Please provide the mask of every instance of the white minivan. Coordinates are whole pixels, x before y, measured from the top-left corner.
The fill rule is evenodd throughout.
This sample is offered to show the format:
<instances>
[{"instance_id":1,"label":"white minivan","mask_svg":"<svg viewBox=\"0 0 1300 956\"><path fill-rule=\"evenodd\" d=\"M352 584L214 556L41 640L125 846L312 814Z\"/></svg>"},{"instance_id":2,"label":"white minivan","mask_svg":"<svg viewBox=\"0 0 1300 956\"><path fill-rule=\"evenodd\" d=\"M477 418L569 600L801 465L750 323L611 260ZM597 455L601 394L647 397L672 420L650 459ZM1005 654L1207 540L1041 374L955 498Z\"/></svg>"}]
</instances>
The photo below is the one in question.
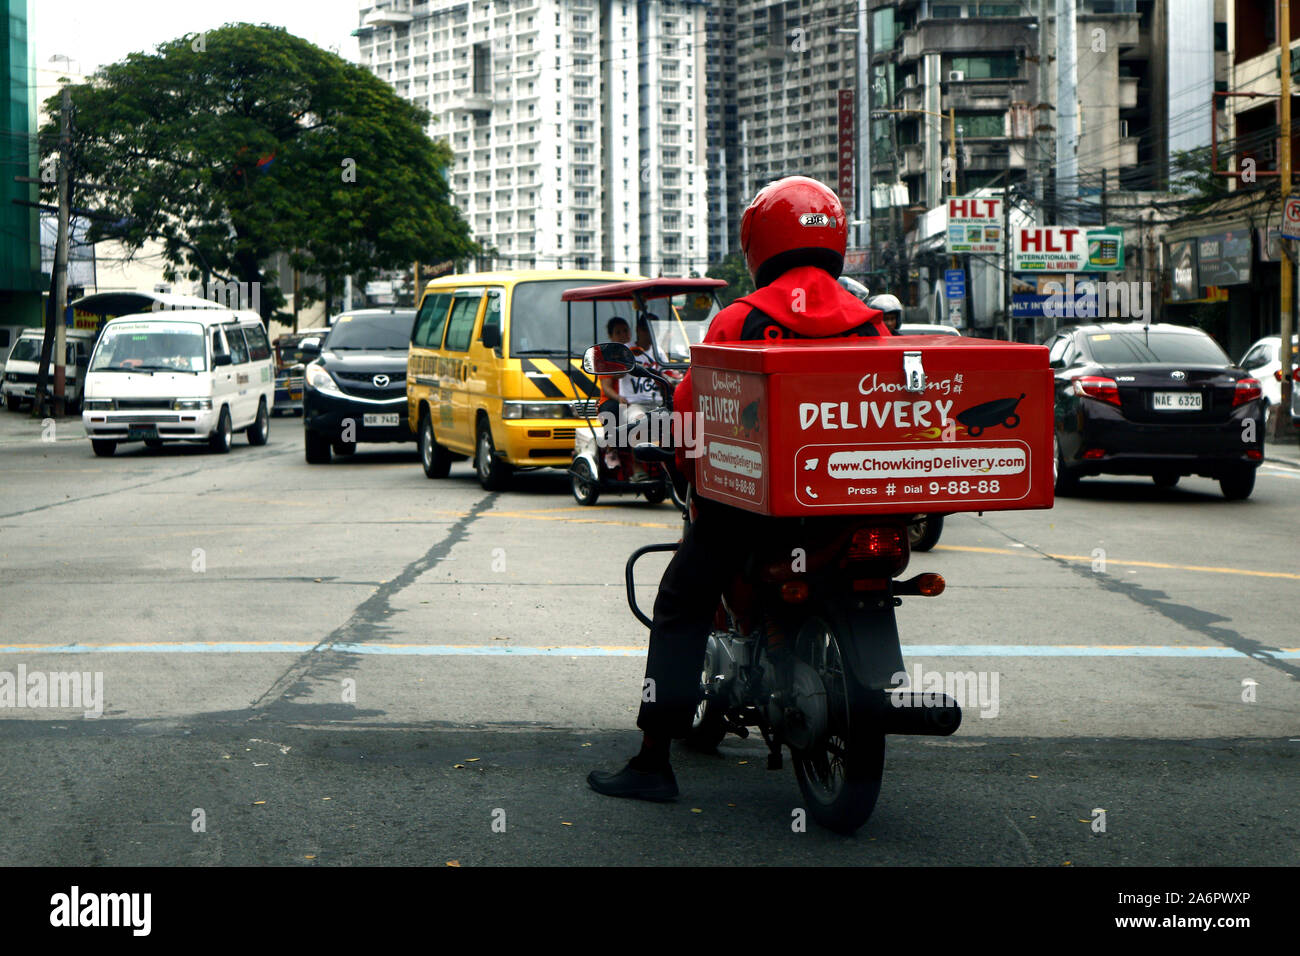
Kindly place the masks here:
<instances>
[{"instance_id":1,"label":"white minivan","mask_svg":"<svg viewBox=\"0 0 1300 956\"><path fill-rule=\"evenodd\" d=\"M21 333L5 361L3 379L0 387L7 409L17 411L23 403L30 404L34 398L44 337L44 329L26 329ZM81 398L83 378L95 338L94 331L67 329L66 335L65 380L65 401L69 410L75 410ZM48 389L53 390L54 366L52 361L47 367Z\"/></svg>"},{"instance_id":2,"label":"white minivan","mask_svg":"<svg viewBox=\"0 0 1300 956\"><path fill-rule=\"evenodd\" d=\"M245 431L250 445L266 444L274 398L273 356L264 327L257 312L225 309L156 310L112 319L103 328L87 372L82 420L96 456L111 456L120 442L142 441L154 448L168 441L207 442L212 451L223 453L230 451L233 431Z\"/></svg>"}]
</instances>

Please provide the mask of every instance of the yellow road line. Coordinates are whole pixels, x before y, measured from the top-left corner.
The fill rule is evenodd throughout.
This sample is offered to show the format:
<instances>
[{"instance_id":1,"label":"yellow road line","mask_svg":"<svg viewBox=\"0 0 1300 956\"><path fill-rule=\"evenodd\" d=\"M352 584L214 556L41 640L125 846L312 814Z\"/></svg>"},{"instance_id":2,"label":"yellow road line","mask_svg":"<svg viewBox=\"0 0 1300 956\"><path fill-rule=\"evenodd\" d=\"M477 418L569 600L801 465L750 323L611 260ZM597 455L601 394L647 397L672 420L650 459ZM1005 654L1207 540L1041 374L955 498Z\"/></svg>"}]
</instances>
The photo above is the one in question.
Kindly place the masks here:
<instances>
[{"instance_id":1,"label":"yellow road line","mask_svg":"<svg viewBox=\"0 0 1300 956\"><path fill-rule=\"evenodd\" d=\"M1237 575L1300 580L1300 573L1265 571L1215 566L1196 566L1170 563L1114 559L1107 557L1105 563L1115 565ZM1090 563L1097 559L1090 555L1073 555L1038 552L1032 549L1009 549L965 546L937 545L934 550L944 550L990 554L1043 556L1060 560L1084 562Z\"/></svg>"}]
</instances>

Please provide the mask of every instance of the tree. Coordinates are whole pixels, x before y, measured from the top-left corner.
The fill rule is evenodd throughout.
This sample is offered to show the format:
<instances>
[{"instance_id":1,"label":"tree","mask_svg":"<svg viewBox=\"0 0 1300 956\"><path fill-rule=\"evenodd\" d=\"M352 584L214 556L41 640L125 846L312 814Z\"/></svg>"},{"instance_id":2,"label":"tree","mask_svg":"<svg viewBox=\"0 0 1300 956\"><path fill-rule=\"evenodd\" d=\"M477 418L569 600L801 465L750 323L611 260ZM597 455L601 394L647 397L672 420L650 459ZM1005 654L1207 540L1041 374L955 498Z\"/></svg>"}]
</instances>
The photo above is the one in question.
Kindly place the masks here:
<instances>
[{"instance_id":1,"label":"tree","mask_svg":"<svg viewBox=\"0 0 1300 956\"><path fill-rule=\"evenodd\" d=\"M738 253L732 253L720 262L710 266L706 273L706 277L725 280L729 285L718 292L719 299L724 307L731 304L735 300L754 291L754 284L742 255Z\"/></svg>"},{"instance_id":2,"label":"tree","mask_svg":"<svg viewBox=\"0 0 1300 956\"><path fill-rule=\"evenodd\" d=\"M323 276L327 290L338 288L346 274L365 281L381 270L471 255L478 250L451 199L445 172L453 160L449 148L425 134L428 112L404 101L373 74L278 27L240 23L165 43L152 54L134 53L73 88L76 178L91 183L78 194L78 205L108 214L91 230L90 239L119 238L134 252L151 238L163 241L169 277L259 283L261 315L268 317L285 302L267 259L286 251L297 269ZM58 127L58 97L48 99L46 135Z\"/></svg>"},{"instance_id":3,"label":"tree","mask_svg":"<svg viewBox=\"0 0 1300 956\"><path fill-rule=\"evenodd\" d=\"M1199 211L1230 194L1228 185L1231 178L1216 175L1212 170L1212 149L1209 145L1183 150L1176 150L1171 153L1169 161L1170 173L1170 187L1187 196L1189 209ZM1226 160L1226 153L1222 153L1221 160Z\"/></svg>"}]
</instances>

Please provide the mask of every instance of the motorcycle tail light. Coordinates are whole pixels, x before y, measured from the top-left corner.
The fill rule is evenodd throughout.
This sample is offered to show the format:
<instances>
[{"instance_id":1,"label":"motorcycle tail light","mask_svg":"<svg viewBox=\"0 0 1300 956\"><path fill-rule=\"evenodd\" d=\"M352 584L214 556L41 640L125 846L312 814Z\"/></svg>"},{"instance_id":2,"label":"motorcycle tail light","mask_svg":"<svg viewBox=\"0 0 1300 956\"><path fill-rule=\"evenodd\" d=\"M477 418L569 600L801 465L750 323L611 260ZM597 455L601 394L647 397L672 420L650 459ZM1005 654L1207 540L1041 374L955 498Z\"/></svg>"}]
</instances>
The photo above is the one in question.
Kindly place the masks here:
<instances>
[{"instance_id":1,"label":"motorcycle tail light","mask_svg":"<svg viewBox=\"0 0 1300 956\"><path fill-rule=\"evenodd\" d=\"M1259 399L1262 394L1262 387L1260 382L1253 378L1245 378L1237 381L1234 393L1233 407Z\"/></svg>"},{"instance_id":2,"label":"motorcycle tail light","mask_svg":"<svg viewBox=\"0 0 1300 956\"><path fill-rule=\"evenodd\" d=\"M888 525L859 528L853 535L846 556L846 562L865 562L882 563L890 569L891 573L896 574L906 566L909 556L909 549L906 529L900 526Z\"/></svg>"},{"instance_id":3,"label":"motorcycle tail light","mask_svg":"<svg viewBox=\"0 0 1300 956\"><path fill-rule=\"evenodd\" d=\"M888 584L888 579L882 578L869 578L867 579L857 579L853 581L853 589L856 591L868 591L883 590L887 588Z\"/></svg>"},{"instance_id":4,"label":"motorcycle tail light","mask_svg":"<svg viewBox=\"0 0 1300 956\"><path fill-rule=\"evenodd\" d=\"M808 585L804 582L786 582L781 585L780 591L782 599L788 603L801 603L807 600L808 596Z\"/></svg>"},{"instance_id":5,"label":"motorcycle tail light","mask_svg":"<svg viewBox=\"0 0 1300 956\"><path fill-rule=\"evenodd\" d=\"M1121 405L1118 386L1114 379L1101 376L1081 376L1074 379L1074 386L1077 395L1091 398L1118 406Z\"/></svg>"},{"instance_id":6,"label":"motorcycle tail light","mask_svg":"<svg viewBox=\"0 0 1300 956\"><path fill-rule=\"evenodd\" d=\"M1281 382L1283 378L1282 373L1280 368L1275 370L1273 374L1276 381Z\"/></svg>"}]
</instances>

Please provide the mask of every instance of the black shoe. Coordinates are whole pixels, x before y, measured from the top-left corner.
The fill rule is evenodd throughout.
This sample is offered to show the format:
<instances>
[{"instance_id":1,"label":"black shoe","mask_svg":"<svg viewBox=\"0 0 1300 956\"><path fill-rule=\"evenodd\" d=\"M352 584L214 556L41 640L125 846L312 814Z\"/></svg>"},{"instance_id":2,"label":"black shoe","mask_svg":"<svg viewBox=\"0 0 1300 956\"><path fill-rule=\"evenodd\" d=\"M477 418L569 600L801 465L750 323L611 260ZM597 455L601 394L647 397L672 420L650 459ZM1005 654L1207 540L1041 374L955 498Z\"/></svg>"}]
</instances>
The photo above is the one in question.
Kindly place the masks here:
<instances>
[{"instance_id":1,"label":"black shoe","mask_svg":"<svg viewBox=\"0 0 1300 956\"><path fill-rule=\"evenodd\" d=\"M671 801L678 797L679 792L672 769L666 765L662 771L643 771L635 769L630 764L617 772L593 771L588 775L587 782L592 789L604 795L633 798L657 802Z\"/></svg>"}]
</instances>

